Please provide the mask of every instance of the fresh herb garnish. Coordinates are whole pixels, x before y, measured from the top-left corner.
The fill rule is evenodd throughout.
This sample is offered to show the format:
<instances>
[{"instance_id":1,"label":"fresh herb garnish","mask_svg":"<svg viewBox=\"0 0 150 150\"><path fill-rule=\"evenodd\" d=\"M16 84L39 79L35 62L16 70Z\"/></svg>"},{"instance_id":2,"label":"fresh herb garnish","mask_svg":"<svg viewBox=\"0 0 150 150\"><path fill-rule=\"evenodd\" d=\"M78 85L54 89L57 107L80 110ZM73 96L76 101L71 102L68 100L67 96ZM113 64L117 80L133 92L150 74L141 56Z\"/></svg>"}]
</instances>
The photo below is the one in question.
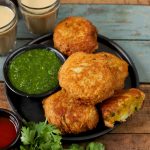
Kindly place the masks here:
<instances>
[{"instance_id":1,"label":"fresh herb garnish","mask_svg":"<svg viewBox=\"0 0 150 150\"><path fill-rule=\"evenodd\" d=\"M105 148L103 144L95 142L92 142L87 145L86 148L77 144L72 144L69 148L65 149L63 149L63 147L61 141L62 138L61 133L54 125L48 124L47 125L47 121L38 123L30 122L24 122L24 126L22 128L21 135L21 139L22 145L20 146L20 150L101 150L105 150Z\"/></svg>"},{"instance_id":2,"label":"fresh herb garnish","mask_svg":"<svg viewBox=\"0 0 150 150\"><path fill-rule=\"evenodd\" d=\"M86 148L86 150L105 150L105 148L103 144L102 143L92 142L88 144Z\"/></svg>"},{"instance_id":3,"label":"fresh herb garnish","mask_svg":"<svg viewBox=\"0 0 150 150\"><path fill-rule=\"evenodd\" d=\"M32 122L28 122L30 123L25 123L25 125L26 126L22 127L21 138L22 145L20 147L21 150L62 150L62 146L61 142L62 136L61 138L61 133L55 126L48 124L45 122L41 122L37 124Z\"/></svg>"},{"instance_id":4,"label":"fresh herb garnish","mask_svg":"<svg viewBox=\"0 0 150 150\"><path fill-rule=\"evenodd\" d=\"M81 146L77 144L73 144L67 149L65 150L83 150L85 149Z\"/></svg>"}]
</instances>

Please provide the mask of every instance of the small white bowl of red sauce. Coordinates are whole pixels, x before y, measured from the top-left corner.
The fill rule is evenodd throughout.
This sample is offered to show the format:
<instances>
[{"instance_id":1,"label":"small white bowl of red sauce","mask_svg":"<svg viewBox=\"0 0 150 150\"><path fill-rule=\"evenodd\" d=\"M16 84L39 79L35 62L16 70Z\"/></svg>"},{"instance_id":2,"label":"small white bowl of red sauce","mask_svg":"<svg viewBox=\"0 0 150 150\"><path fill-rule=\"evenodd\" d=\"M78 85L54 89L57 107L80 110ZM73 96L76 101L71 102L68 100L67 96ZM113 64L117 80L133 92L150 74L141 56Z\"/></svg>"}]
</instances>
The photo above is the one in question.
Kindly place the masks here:
<instances>
[{"instance_id":1,"label":"small white bowl of red sauce","mask_svg":"<svg viewBox=\"0 0 150 150\"><path fill-rule=\"evenodd\" d=\"M21 129L22 123L21 121L16 114L11 111L4 109L0 108L0 150L4 150L13 148L15 147L20 136Z\"/></svg>"}]
</instances>

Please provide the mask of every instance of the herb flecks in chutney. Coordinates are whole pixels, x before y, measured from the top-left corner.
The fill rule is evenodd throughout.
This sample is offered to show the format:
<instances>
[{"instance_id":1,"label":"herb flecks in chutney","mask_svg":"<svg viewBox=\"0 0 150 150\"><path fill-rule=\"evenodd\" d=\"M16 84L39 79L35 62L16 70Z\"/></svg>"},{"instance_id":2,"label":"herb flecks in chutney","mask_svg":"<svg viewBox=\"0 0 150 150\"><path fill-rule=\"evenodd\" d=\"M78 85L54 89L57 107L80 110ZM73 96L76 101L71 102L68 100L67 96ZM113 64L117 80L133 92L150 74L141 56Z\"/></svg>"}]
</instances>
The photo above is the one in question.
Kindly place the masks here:
<instances>
[{"instance_id":1,"label":"herb flecks in chutney","mask_svg":"<svg viewBox=\"0 0 150 150\"><path fill-rule=\"evenodd\" d=\"M28 50L17 56L12 60L9 66L9 70L8 75L11 82L14 87L19 90L28 94L40 94L48 91L53 89L54 88L58 85L58 80L57 75L58 77L58 71L61 65L61 62L54 52L48 50L42 49L34 49L32 50Z\"/></svg>"}]
</instances>

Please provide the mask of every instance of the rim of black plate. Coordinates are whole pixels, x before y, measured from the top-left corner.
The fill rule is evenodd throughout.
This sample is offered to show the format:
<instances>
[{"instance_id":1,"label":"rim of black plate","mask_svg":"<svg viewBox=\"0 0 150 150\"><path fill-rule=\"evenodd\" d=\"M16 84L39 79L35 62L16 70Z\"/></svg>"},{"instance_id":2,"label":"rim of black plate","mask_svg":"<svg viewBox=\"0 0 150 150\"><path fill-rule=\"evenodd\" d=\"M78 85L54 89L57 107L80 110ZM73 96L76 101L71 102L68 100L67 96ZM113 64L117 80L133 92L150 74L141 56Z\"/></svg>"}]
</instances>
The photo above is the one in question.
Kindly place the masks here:
<instances>
[{"instance_id":1,"label":"rim of black plate","mask_svg":"<svg viewBox=\"0 0 150 150\"><path fill-rule=\"evenodd\" d=\"M139 85L139 78L137 70L132 60L128 54L126 53L124 49L115 42L112 40L104 36L99 34L98 37L98 42L100 42L112 49L114 49L114 51L118 52L121 57L129 63L129 66L132 68L129 68L131 72L133 78L134 87L138 87ZM84 141L93 139L103 135L111 131L119 125L122 123L117 123L114 128L107 128L101 131L95 132L93 134L85 133L74 136L72 135L64 135L62 140L65 142L66 141L71 142L80 141ZM41 44L41 43L51 39L53 38L53 34L51 33L44 35L37 38L26 44L28 45L37 44ZM13 106L12 102L11 105ZM18 111L17 113L19 114ZM16 109L15 111L17 111ZM8 98L9 100L9 97Z\"/></svg>"}]
</instances>

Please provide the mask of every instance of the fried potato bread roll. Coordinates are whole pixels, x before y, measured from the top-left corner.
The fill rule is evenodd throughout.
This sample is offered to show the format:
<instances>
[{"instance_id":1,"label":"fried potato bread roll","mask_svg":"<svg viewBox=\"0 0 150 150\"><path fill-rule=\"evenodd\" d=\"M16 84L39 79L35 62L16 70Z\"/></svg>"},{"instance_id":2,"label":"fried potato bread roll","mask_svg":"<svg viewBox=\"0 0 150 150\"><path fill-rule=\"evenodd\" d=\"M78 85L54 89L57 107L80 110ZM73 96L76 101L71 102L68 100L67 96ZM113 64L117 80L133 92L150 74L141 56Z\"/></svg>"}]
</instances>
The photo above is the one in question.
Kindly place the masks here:
<instances>
[{"instance_id":1,"label":"fried potato bread roll","mask_svg":"<svg viewBox=\"0 0 150 150\"><path fill-rule=\"evenodd\" d=\"M101 104L101 108L102 114L104 120L105 126L110 127L110 128L114 127L114 123L117 121L118 122L122 122L126 121L126 119L141 108L145 97L145 94L141 91L139 89L131 88L133 89L125 90L121 90L121 91L114 94L114 96L105 101Z\"/></svg>"},{"instance_id":2,"label":"fried potato bread roll","mask_svg":"<svg viewBox=\"0 0 150 150\"><path fill-rule=\"evenodd\" d=\"M53 35L54 47L56 48L64 54L68 56L76 52L81 51L89 53L91 53L97 49L98 48L97 35L97 31L95 26L88 20L82 17L72 16L73 17L68 17L60 22L61 23L58 23L54 30L54 37Z\"/></svg>"},{"instance_id":3,"label":"fried potato bread roll","mask_svg":"<svg viewBox=\"0 0 150 150\"><path fill-rule=\"evenodd\" d=\"M123 88L124 88L125 79L127 78L128 74L128 66L127 62L120 58L110 53L105 52L101 52L97 54L100 58L101 59L105 59L103 60L107 61L107 63L109 66L114 76L116 81L114 86L115 90L119 90Z\"/></svg>"},{"instance_id":4,"label":"fried potato bread roll","mask_svg":"<svg viewBox=\"0 0 150 150\"><path fill-rule=\"evenodd\" d=\"M99 59L98 55L93 54L89 54L82 52L79 52L72 54L65 62L62 66L59 71L59 83L61 87L65 89L68 94L72 97L79 100L80 102L85 104L94 105L108 98L113 95L114 91L114 86L115 82L114 81L114 77L112 73L105 60Z\"/></svg>"},{"instance_id":5,"label":"fried potato bread roll","mask_svg":"<svg viewBox=\"0 0 150 150\"><path fill-rule=\"evenodd\" d=\"M60 129L63 134L67 133L71 133L75 134L89 130L95 128L99 120L99 116L97 110L94 106L90 106L82 105L78 103L76 103L76 100L69 97L68 98L68 94L63 90L61 90L54 94L43 100L43 106L46 118L47 118L48 122L55 125Z\"/></svg>"}]
</instances>

